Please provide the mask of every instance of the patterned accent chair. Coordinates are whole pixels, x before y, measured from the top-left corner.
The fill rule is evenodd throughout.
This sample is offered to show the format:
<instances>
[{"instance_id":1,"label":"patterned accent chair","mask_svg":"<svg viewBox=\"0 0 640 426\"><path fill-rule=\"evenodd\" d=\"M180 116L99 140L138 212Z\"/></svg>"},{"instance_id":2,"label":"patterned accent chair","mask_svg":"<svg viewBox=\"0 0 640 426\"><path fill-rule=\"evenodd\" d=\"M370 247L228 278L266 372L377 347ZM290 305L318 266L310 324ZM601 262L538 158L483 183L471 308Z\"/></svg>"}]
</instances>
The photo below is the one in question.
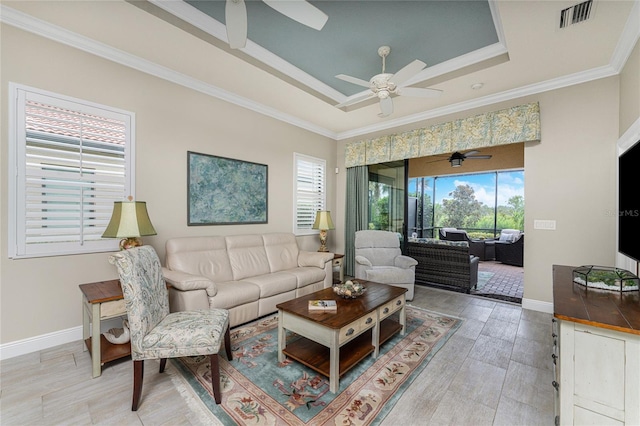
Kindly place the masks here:
<instances>
[{"instance_id":1,"label":"patterned accent chair","mask_svg":"<svg viewBox=\"0 0 640 426\"><path fill-rule=\"evenodd\" d=\"M229 311L222 309L187 311L170 313L168 293L157 254L151 246L140 246L111 255L109 261L117 267L122 287L129 324L131 343L131 354L134 366L134 378L132 412L137 410L141 394L145 359L160 359L160 374L164 371L167 358L203 355L209 355L211 364L212 386L216 403L221 402L218 354L223 338L228 360L232 360L229 329Z\"/></svg>"},{"instance_id":2,"label":"patterned accent chair","mask_svg":"<svg viewBox=\"0 0 640 426\"><path fill-rule=\"evenodd\" d=\"M399 235L395 232L376 230L364 230L355 232L355 278L407 288L406 300L410 301L414 298L415 268L418 262L414 259L401 254Z\"/></svg>"}]
</instances>

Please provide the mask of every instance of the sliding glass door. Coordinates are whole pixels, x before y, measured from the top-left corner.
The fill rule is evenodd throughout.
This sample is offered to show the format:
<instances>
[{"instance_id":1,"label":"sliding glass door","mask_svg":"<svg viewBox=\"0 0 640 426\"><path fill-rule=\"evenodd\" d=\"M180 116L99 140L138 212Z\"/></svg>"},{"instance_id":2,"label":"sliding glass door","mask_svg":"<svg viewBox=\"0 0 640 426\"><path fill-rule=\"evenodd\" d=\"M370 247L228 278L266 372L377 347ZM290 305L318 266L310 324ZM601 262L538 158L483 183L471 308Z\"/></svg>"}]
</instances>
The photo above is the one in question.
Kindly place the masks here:
<instances>
[{"instance_id":1,"label":"sliding glass door","mask_svg":"<svg viewBox=\"0 0 640 426\"><path fill-rule=\"evenodd\" d=\"M368 166L369 170L369 229L385 230L399 233L404 236L406 235L405 221L404 219L407 212L406 194L407 168L406 160L377 164Z\"/></svg>"}]
</instances>

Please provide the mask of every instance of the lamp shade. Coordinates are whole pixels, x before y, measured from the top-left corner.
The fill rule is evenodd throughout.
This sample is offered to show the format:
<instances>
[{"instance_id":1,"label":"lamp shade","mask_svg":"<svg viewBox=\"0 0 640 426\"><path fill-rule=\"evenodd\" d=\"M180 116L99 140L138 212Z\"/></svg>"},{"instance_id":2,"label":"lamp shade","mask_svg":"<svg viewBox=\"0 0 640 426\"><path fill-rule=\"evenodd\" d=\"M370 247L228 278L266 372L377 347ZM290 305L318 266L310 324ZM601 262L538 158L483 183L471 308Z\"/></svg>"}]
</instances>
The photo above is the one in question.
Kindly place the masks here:
<instances>
[{"instance_id":1,"label":"lamp shade","mask_svg":"<svg viewBox=\"0 0 640 426\"><path fill-rule=\"evenodd\" d=\"M155 235L157 234L149 218L146 206L146 202L138 201L129 201L127 202L114 202L114 207L111 219L102 236L104 238L125 238Z\"/></svg>"},{"instance_id":2,"label":"lamp shade","mask_svg":"<svg viewBox=\"0 0 640 426\"><path fill-rule=\"evenodd\" d=\"M324 230L335 229L330 213L330 211L317 211L315 221L311 229L317 229Z\"/></svg>"}]
</instances>

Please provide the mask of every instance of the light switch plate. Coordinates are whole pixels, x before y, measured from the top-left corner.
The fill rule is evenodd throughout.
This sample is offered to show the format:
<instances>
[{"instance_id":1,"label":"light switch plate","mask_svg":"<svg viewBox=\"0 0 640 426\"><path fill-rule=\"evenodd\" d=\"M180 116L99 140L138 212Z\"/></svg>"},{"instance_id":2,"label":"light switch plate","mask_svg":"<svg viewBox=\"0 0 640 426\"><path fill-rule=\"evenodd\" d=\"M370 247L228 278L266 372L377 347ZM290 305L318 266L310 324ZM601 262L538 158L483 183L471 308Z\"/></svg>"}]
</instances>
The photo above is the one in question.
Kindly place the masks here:
<instances>
[{"instance_id":1,"label":"light switch plate","mask_svg":"<svg viewBox=\"0 0 640 426\"><path fill-rule=\"evenodd\" d=\"M534 220L534 229L547 230L556 230L556 221L554 220Z\"/></svg>"}]
</instances>

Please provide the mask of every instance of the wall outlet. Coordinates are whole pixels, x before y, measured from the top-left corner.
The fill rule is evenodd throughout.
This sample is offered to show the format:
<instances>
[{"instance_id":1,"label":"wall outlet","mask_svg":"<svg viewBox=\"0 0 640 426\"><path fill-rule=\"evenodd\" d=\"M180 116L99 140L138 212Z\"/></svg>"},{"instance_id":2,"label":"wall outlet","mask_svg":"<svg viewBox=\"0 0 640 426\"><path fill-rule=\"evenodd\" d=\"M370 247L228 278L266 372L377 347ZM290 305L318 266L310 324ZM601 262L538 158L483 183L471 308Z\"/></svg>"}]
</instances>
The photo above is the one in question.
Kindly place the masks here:
<instances>
[{"instance_id":1,"label":"wall outlet","mask_svg":"<svg viewBox=\"0 0 640 426\"><path fill-rule=\"evenodd\" d=\"M556 221L554 220L534 220L534 229L547 230L556 230Z\"/></svg>"}]
</instances>

